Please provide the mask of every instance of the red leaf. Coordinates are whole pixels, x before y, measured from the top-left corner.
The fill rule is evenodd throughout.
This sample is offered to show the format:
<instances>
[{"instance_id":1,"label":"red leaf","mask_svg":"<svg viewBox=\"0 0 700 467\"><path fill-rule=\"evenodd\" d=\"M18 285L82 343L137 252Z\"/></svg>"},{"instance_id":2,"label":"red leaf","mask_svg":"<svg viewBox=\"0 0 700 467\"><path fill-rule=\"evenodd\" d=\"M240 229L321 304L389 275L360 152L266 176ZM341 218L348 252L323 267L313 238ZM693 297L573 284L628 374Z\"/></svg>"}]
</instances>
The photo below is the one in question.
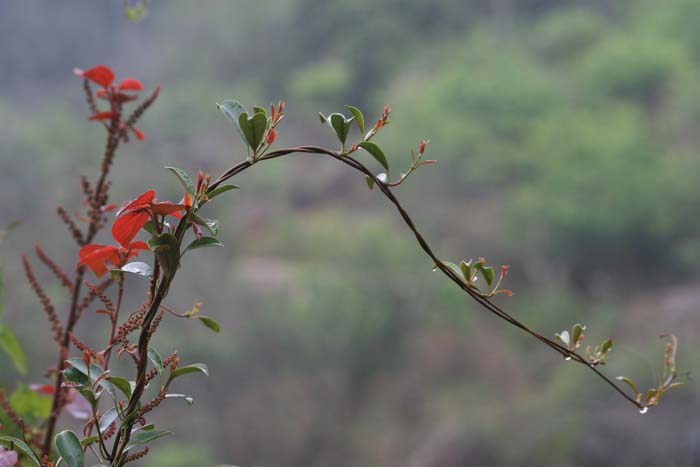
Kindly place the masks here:
<instances>
[{"instance_id":1,"label":"red leaf","mask_svg":"<svg viewBox=\"0 0 700 467\"><path fill-rule=\"evenodd\" d=\"M168 215L181 210L186 210L187 206L183 204L174 204L168 201L162 202L152 203L152 209L154 214L161 215Z\"/></svg>"},{"instance_id":2,"label":"red leaf","mask_svg":"<svg viewBox=\"0 0 700 467\"><path fill-rule=\"evenodd\" d=\"M108 67L104 65L98 65L85 71L77 72L81 70L74 70L78 75L91 80L104 87L106 87L110 85L114 79L115 76L113 71Z\"/></svg>"},{"instance_id":3,"label":"red leaf","mask_svg":"<svg viewBox=\"0 0 700 467\"><path fill-rule=\"evenodd\" d=\"M108 269L106 265L107 262L115 265L120 262L120 255L117 247L108 245L88 244L81 248L79 252L80 260L78 264L87 265L98 277L104 275Z\"/></svg>"},{"instance_id":4,"label":"red leaf","mask_svg":"<svg viewBox=\"0 0 700 467\"><path fill-rule=\"evenodd\" d=\"M145 209L138 209L126 212L116 219L112 227L112 235L115 240L125 247L130 244L133 239L150 218L150 213Z\"/></svg>"},{"instance_id":5,"label":"red leaf","mask_svg":"<svg viewBox=\"0 0 700 467\"><path fill-rule=\"evenodd\" d=\"M100 112L89 117L89 120L93 121L96 120L106 120L111 119L114 117L115 113L111 111L106 111L104 112Z\"/></svg>"},{"instance_id":6,"label":"red leaf","mask_svg":"<svg viewBox=\"0 0 700 467\"><path fill-rule=\"evenodd\" d=\"M123 213L129 210L144 208L148 208L155 197L155 191L152 189L150 189L140 195L136 199L129 201L125 202L124 204L116 214L117 218Z\"/></svg>"},{"instance_id":7,"label":"red leaf","mask_svg":"<svg viewBox=\"0 0 700 467\"><path fill-rule=\"evenodd\" d=\"M119 89L122 90L134 90L138 91L142 89L143 87L140 81L136 79L132 78L124 78L119 85Z\"/></svg>"}]
</instances>

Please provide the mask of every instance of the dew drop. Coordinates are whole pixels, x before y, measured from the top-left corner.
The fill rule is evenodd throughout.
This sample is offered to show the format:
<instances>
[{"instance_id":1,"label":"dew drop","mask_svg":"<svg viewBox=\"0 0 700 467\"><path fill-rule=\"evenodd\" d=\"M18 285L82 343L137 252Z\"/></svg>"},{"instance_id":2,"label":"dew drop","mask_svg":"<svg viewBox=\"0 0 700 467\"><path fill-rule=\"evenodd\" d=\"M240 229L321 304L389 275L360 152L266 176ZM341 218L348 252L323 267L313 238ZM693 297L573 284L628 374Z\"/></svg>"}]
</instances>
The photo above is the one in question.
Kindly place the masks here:
<instances>
[{"instance_id":1,"label":"dew drop","mask_svg":"<svg viewBox=\"0 0 700 467\"><path fill-rule=\"evenodd\" d=\"M438 266L436 264L432 269L433 272L436 272L438 270Z\"/></svg>"},{"instance_id":2,"label":"dew drop","mask_svg":"<svg viewBox=\"0 0 700 467\"><path fill-rule=\"evenodd\" d=\"M565 359L565 361L569 361L571 360L571 356L566 356Z\"/></svg>"},{"instance_id":3,"label":"dew drop","mask_svg":"<svg viewBox=\"0 0 700 467\"><path fill-rule=\"evenodd\" d=\"M641 414L646 414L648 410L648 407L644 407L639 410L640 415Z\"/></svg>"}]
</instances>

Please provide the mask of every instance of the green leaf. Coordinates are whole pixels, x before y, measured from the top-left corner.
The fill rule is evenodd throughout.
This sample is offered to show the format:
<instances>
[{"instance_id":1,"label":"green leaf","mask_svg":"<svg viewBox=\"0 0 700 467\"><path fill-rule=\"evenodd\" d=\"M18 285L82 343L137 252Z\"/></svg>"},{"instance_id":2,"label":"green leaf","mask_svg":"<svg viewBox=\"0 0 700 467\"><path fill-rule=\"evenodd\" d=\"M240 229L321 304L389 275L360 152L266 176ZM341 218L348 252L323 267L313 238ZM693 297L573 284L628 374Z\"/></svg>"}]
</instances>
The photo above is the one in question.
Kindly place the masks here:
<instances>
[{"instance_id":1,"label":"green leaf","mask_svg":"<svg viewBox=\"0 0 700 467\"><path fill-rule=\"evenodd\" d=\"M220 327L219 323L215 320L209 317L203 316L197 316L196 319L200 320L206 327L210 329L216 333L220 333Z\"/></svg>"},{"instance_id":2,"label":"green leaf","mask_svg":"<svg viewBox=\"0 0 700 467\"><path fill-rule=\"evenodd\" d=\"M388 171L389 167L388 161L385 155L379 146L372 142L368 141L365 141L358 143L358 146L364 149L368 152Z\"/></svg>"},{"instance_id":3,"label":"green leaf","mask_svg":"<svg viewBox=\"0 0 700 467\"><path fill-rule=\"evenodd\" d=\"M489 287L491 287L493 283L494 279L494 271L492 267L484 266L482 262L478 262L473 265L481 273Z\"/></svg>"},{"instance_id":4,"label":"green leaf","mask_svg":"<svg viewBox=\"0 0 700 467\"><path fill-rule=\"evenodd\" d=\"M13 363L18 372L23 375L26 375L27 369L26 356L18 339L12 330L7 325L0 323L0 347Z\"/></svg>"},{"instance_id":5,"label":"green leaf","mask_svg":"<svg viewBox=\"0 0 700 467\"><path fill-rule=\"evenodd\" d=\"M602 343L601 348L601 354L605 354L612 349L613 345L613 341L609 338Z\"/></svg>"},{"instance_id":6,"label":"green leaf","mask_svg":"<svg viewBox=\"0 0 700 467\"><path fill-rule=\"evenodd\" d=\"M454 263L449 261L442 261L442 264L446 266L452 270L458 277L463 278L463 276L461 268Z\"/></svg>"},{"instance_id":7,"label":"green leaf","mask_svg":"<svg viewBox=\"0 0 700 467\"><path fill-rule=\"evenodd\" d=\"M149 234L154 235L158 235L158 231L156 225L151 219L144 224L143 229L147 231Z\"/></svg>"},{"instance_id":8,"label":"green leaf","mask_svg":"<svg viewBox=\"0 0 700 467\"><path fill-rule=\"evenodd\" d=\"M191 243L187 247L184 252L195 249L200 248L215 246L224 246L217 238L211 237L202 237L202 238L195 240Z\"/></svg>"},{"instance_id":9,"label":"green leaf","mask_svg":"<svg viewBox=\"0 0 700 467\"><path fill-rule=\"evenodd\" d=\"M471 264L471 259L470 262L461 261L459 265L463 275L467 282L470 282L472 278L473 274Z\"/></svg>"},{"instance_id":10,"label":"green leaf","mask_svg":"<svg viewBox=\"0 0 700 467\"><path fill-rule=\"evenodd\" d=\"M177 369L170 374L169 381L171 381L180 376L191 373L199 372L209 376L209 371L206 365L201 363L197 363L182 367Z\"/></svg>"},{"instance_id":11,"label":"green leaf","mask_svg":"<svg viewBox=\"0 0 700 467\"><path fill-rule=\"evenodd\" d=\"M150 266L146 263L142 262L133 262L123 265L120 271L139 275L147 277L150 277L152 273Z\"/></svg>"},{"instance_id":12,"label":"green leaf","mask_svg":"<svg viewBox=\"0 0 700 467\"><path fill-rule=\"evenodd\" d=\"M66 362L80 372L90 377L94 381L106 371L96 364L91 364L89 374L86 365L82 358L76 358L69 358ZM117 401L117 395L115 386L111 382L104 378L99 381L98 385L102 387L110 396L113 400ZM85 386L89 386L86 383Z\"/></svg>"},{"instance_id":13,"label":"green leaf","mask_svg":"<svg viewBox=\"0 0 700 467\"><path fill-rule=\"evenodd\" d=\"M356 107L349 105L344 106L351 112L359 129L362 134L364 134L364 117L362 112Z\"/></svg>"},{"instance_id":14,"label":"green leaf","mask_svg":"<svg viewBox=\"0 0 700 467\"><path fill-rule=\"evenodd\" d=\"M155 348L149 347L147 352L149 360L153 366L157 370L159 374L162 374L164 367L162 358Z\"/></svg>"},{"instance_id":15,"label":"green leaf","mask_svg":"<svg viewBox=\"0 0 700 467\"><path fill-rule=\"evenodd\" d=\"M344 115L337 113L333 113L327 119L335 132L340 142L344 144L347 138L351 124L354 119L354 117L350 119L345 119Z\"/></svg>"},{"instance_id":16,"label":"green leaf","mask_svg":"<svg viewBox=\"0 0 700 467\"><path fill-rule=\"evenodd\" d=\"M328 119L323 113L319 112L319 118L321 123L324 124L328 123Z\"/></svg>"},{"instance_id":17,"label":"green leaf","mask_svg":"<svg viewBox=\"0 0 700 467\"><path fill-rule=\"evenodd\" d=\"M0 435L0 442L5 442L8 446L11 442L14 446L14 448L21 451L33 462L38 466L41 466L41 463L39 459L30 447L22 440L15 437L10 436Z\"/></svg>"},{"instance_id":18,"label":"green leaf","mask_svg":"<svg viewBox=\"0 0 700 467\"><path fill-rule=\"evenodd\" d=\"M207 219L202 217L195 213L193 213L191 217L192 221L199 225L203 226L209 230L214 237L218 234L219 224L218 220Z\"/></svg>"},{"instance_id":19,"label":"green leaf","mask_svg":"<svg viewBox=\"0 0 700 467\"><path fill-rule=\"evenodd\" d=\"M81 446L85 447L98 441L99 440L99 436L95 435L85 438L80 441Z\"/></svg>"},{"instance_id":20,"label":"green leaf","mask_svg":"<svg viewBox=\"0 0 700 467\"><path fill-rule=\"evenodd\" d=\"M222 111L229 121L232 123L239 133L242 139L245 141L245 137L239 125L239 116L243 113L248 113L245 107L237 101L233 100L225 100L217 104L218 109Z\"/></svg>"},{"instance_id":21,"label":"green leaf","mask_svg":"<svg viewBox=\"0 0 700 467\"><path fill-rule=\"evenodd\" d=\"M640 394L640 393L636 385L631 378L623 376L617 376L616 379L624 382L631 387L631 388L635 393L636 394Z\"/></svg>"},{"instance_id":22,"label":"green leaf","mask_svg":"<svg viewBox=\"0 0 700 467\"><path fill-rule=\"evenodd\" d=\"M166 275L174 274L178 267L180 258L179 245L177 238L171 234L167 233L163 233L148 240L149 247L153 250L160 265L163 269Z\"/></svg>"},{"instance_id":23,"label":"green leaf","mask_svg":"<svg viewBox=\"0 0 700 467\"><path fill-rule=\"evenodd\" d=\"M107 378L113 385L124 393L128 400L131 396L131 383L126 379L119 377L109 377Z\"/></svg>"},{"instance_id":24,"label":"green leaf","mask_svg":"<svg viewBox=\"0 0 700 467\"><path fill-rule=\"evenodd\" d=\"M252 108L255 114L261 114L267 117L267 113L265 108L258 106L253 106Z\"/></svg>"},{"instance_id":25,"label":"green leaf","mask_svg":"<svg viewBox=\"0 0 700 467\"><path fill-rule=\"evenodd\" d=\"M164 430L156 429L150 430L141 430L132 434L131 438L127 444L124 450L125 452L137 446L142 445L149 442L162 437L172 434L172 432Z\"/></svg>"},{"instance_id":26,"label":"green leaf","mask_svg":"<svg viewBox=\"0 0 700 467\"><path fill-rule=\"evenodd\" d=\"M106 411L101 417L99 421L99 427L101 432L103 432L117 419L119 414L115 407L112 407Z\"/></svg>"},{"instance_id":27,"label":"green leaf","mask_svg":"<svg viewBox=\"0 0 700 467\"><path fill-rule=\"evenodd\" d=\"M69 367L63 370L64 377L67 381L79 384L85 386L89 386L89 380L86 374L85 374L73 367Z\"/></svg>"},{"instance_id":28,"label":"green leaf","mask_svg":"<svg viewBox=\"0 0 700 467\"><path fill-rule=\"evenodd\" d=\"M579 342L582 337L585 326L581 326L583 325L577 323L573 326L572 331L572 344L575 345Z\"/></svg>"},{"instance_id":29,"label":"green leaf","mask_svg":"<svg viewBox=\"0 0 700 467\"><path fill-rule=\"evenodd\" d=\"M249 118L246 112L240 114L238 118L239 126L248 144L254 152L258 149L265 133L268 123L266 116L257 112L251 117Z\"/></svg>"},{"instance_id":30,"label":"green leaf","mask_svg":"<svg viewBox=\"0 0 700 467\"><path fill-rule=\"evenodd\" d=\"M187 173L183 170L175 167L166 166L165 168L169 170L176 175L178 179L179 179L183 186L190 194L195 195L195 187L191 179Z\"/></svg>"},{"instance_id":31,"label":"green leaf","mask_svg":"<svg viewBox=\"0 0 700 467\"><path fill-rule=\"evenodd\" d=\"M570 335L568 331L565 330L560 333L562 334L555 334L555 338L556 337L568 347L570 347L571 344Z\"/></svg>"},{"instance_id":32,"label":"green leaf","mask_svg":"<svg viewBox=\"0 0 700 467\"><path fill-rule=\"evenodd\" d=\"M68 467L84 467L84 455L80 441L76 434L71 431L67 430L61 432L56 435L55 440L56 447L59 453Z\"/></svg>"},{"instance_id":33,"label":"green leaf","mask_svg":"<svg viewBox=\"0 0 700 467\"><path fill-rule=\"evenodd\" d=\"M210 200L219 195L227 191L235 189L239 189L239 187L235 185L230 184L228 185L223 185L219 186L213 190L208 192L207 191L207 196Z\"/></svg>"},{"instance_id":34,"label":"green leaf","mask_svg":"<svg viewBox=\"0 0 700 467\"><path fill-rule=\"evenodd\" d=\"M189 406L193 406L194 400L191 396L188 396L184 394L166 394L166 399L173 398L182 399L186 401Z\"/></svg>"},{"instance_id":35,"label":"green leaf","mask_svg":"<svg viewBox=\"0 0 700 467\"><path fill-rule=\"evenodd\" d=\"M372 190L374 186L375 183L374 178L370 177L371 176L366 176L365 179L368 186L370 190Z\"/></svg>"}]
</instances>

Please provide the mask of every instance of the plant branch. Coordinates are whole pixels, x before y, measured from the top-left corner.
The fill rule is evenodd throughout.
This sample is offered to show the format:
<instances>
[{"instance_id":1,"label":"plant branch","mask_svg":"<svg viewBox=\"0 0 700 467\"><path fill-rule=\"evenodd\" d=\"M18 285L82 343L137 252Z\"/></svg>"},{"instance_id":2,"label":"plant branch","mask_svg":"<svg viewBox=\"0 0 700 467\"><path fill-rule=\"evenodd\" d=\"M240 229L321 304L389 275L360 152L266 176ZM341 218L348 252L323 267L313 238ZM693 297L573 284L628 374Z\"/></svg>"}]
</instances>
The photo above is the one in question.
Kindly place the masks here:
<instances>
[{"instance_id":1,"label":"plant branch","mask_svg":"<svg viewBox=\"0 0 700 467\"><path fill-rule=\"evenodd\" d=\"M324 148L313 146L300 146L272 151L261 156L255 161L246 160L232 167L219 176L215 182L210 185L209 190L213 190L225 181L251 167L255 162L269 160L296 153L304 153L328 156L345 164L365 175L372 178L382 193L396 208L406 225L413 233L422 250L434 261L436 267L480 305L488 311L534 337L563 356L587 367L625 399L638 408L642 408L642 404L631 397L608 377L588 362L584 356L563 346L557 342L541 334L515 318L498 306L472 289L447 266L436 255L409 215L391 189L388 183L383 182L378 178L364 165L355 159Z\"/></svg>"}]
</instances>

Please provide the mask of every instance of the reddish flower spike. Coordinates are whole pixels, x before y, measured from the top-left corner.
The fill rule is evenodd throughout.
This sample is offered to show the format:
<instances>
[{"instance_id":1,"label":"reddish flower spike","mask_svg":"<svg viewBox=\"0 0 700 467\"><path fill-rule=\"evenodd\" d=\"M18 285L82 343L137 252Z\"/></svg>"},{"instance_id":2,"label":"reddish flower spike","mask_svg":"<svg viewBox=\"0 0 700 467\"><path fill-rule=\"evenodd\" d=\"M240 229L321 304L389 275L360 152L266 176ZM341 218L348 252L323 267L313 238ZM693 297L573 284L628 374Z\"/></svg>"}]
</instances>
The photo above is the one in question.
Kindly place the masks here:
<instances>
[{"instance_id":1,"label":"reddish flower spike","mask_svg":"<svg viewBox=\"0 0 700 467\"><path fill-rule=\"evenodd\" d=\"M276 137L276 133L274 129L270 129L268 133L266 141L268 145L270 145L274 142Z\"/></svg>"},{"instance_id":2,"label":"reddish flower spike","mask_svg":"<svg viewBox=\"0 0 700 467\"><path fill-rule=\"evenodd\" d=\"M104 112L100 112L91 116L88 118L90 121L103 120L108 120L113 118L115 114L114 112L110 111L106 111Z\"/></svg>"},{"instance_id":3,"label":"reddish flower spike","mask_svg":"<svg viewBox=\"0 0 700 467\"><path fill-rule=\"evenodd\" d=\"M134 135L137 139L138 140L143 141L145 138L145 133L141 130L135 127L130 127L131 131L135 134Z\"/></svg>"}]
</instances>

